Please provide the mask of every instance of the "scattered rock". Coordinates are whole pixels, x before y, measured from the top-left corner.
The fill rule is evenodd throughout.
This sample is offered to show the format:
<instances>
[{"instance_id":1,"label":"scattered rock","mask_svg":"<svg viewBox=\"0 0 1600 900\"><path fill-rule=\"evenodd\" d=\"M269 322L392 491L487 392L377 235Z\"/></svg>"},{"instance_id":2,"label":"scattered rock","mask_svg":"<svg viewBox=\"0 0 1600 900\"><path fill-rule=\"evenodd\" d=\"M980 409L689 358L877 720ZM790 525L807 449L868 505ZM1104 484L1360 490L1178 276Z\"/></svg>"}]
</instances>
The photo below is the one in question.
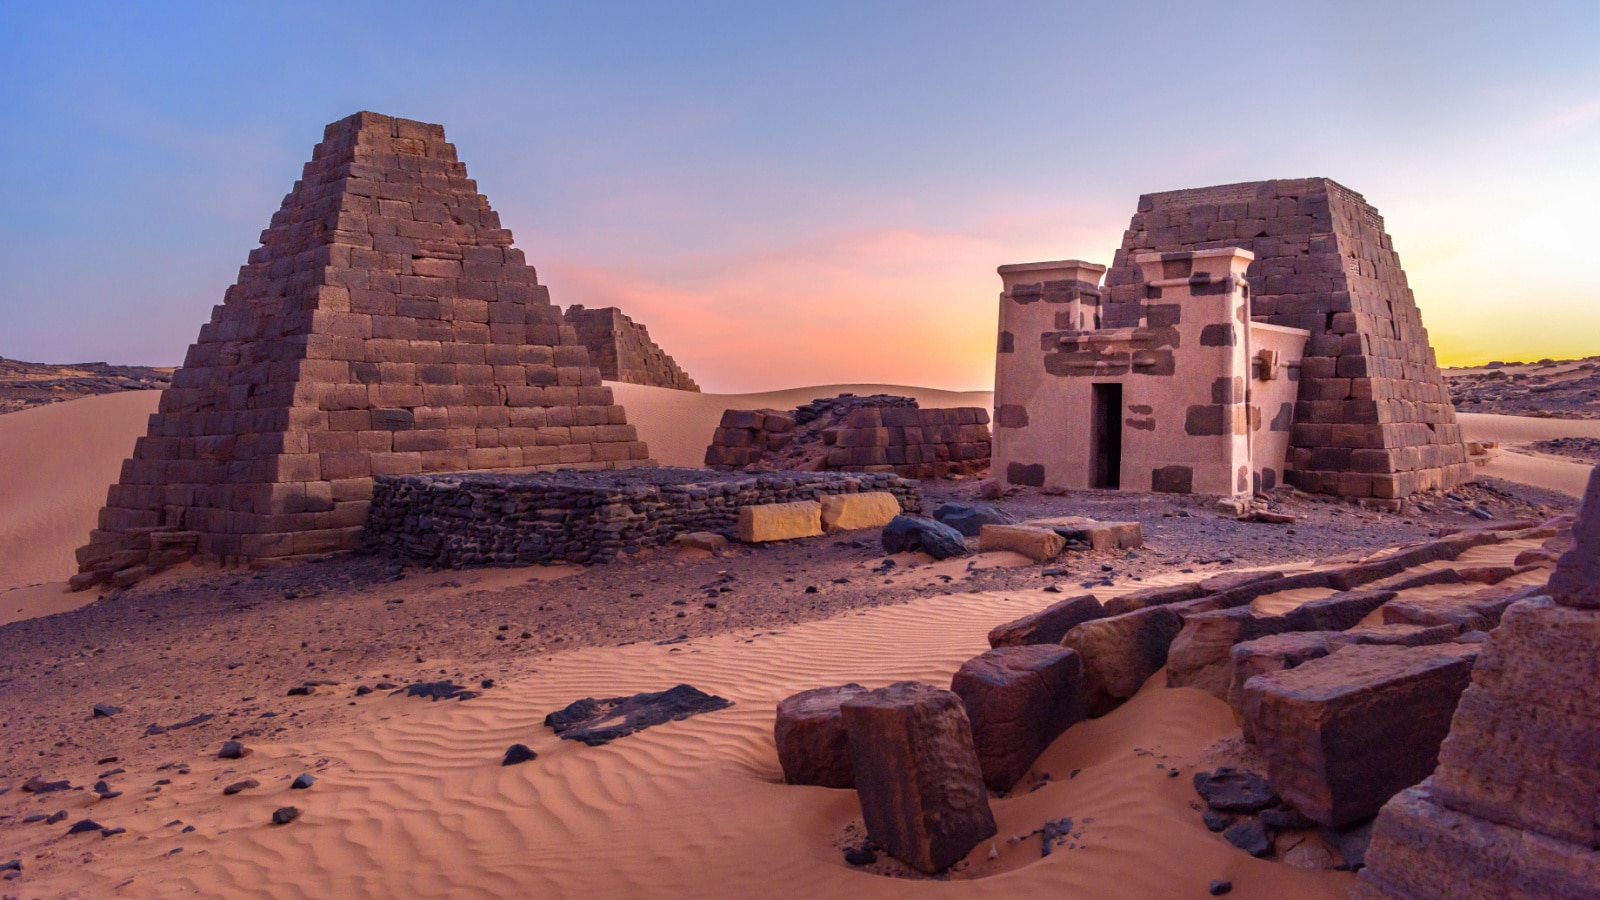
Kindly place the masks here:
<instances>
[{"instance_id":1,"label":"scattered rock","mask_svg":"<svg viewBox=\"0 0 1600 900\"><path fill-rule=\"evenodd\" d=\"M993 791L1008 791L1020 780L1042 752L1067 728L1086 718L1086 704L1082 663L1075 651L1056 645L1037 644L996 648L965 662L952 679L951 689L964 703L985 784Z\"/></svg>"},{"instance_id":2,"label":"scattered rock","mask_svg":"<svg viewBox=\"0 0 1600 900\"><path fill-rule=\"evenodd\" d=\"M694 550L708 552L719 555L727 550L729 543L725 536L711 532L689 532L675 535L672 542L679 550Z\"/></svg>"},{"instance_id":3,"label":"scattered rock","mask_svg":"<svg viewBox=\"0 0 1600 900\"><path fill-rule=\"evenodd\" d=\"M271 821L275 825L285 825L295 820L300 815L300 811L294 806L286 806L277 809L273 812Z\"/></svg>"},{"instance_id":4,"label":"scattered rock","mask_svg":"<svg viewBox=\"0 0 1600 900\"><path fill-rule=\"evenodd\" d=\"M1291 867L1306 870L1324 870L1334 868L1336 864L1331 853L1326 848L1306 843L1301 843L1287 851L1283 856L1283 862Z\"/></svg>"},{"instance_id":5,"label":"scattered rock","mask_svg":"<svg viewBox=\"0 0 1600 900\"><path fill-rule=\"evenodd\" d=\"M406 697L425 697L435 702L442 700L466 700L480 696L479 692L469 690L462 686L446 681L441 682L415 683L407 686L404 690Z\"/></svg>"},{"instance_id":6,"label":"scattered rock","mask_svg":"<svg viewBox=\"0 0 1600 900\"><path fill-rule=\"evenodd\" d=\"M963 536L953 528L931 519L899 515L883 528L880 539L885 554L919 551L927 553L937 559L942 559L970 555Z\"/></svg>"},{"instance_id":7,"label":"scattered rock","mask_svg":"<svg viewBox=\"0 0 1600 900\"><path fill-rule=\"evenodd\" d=\"M107 704L98 703L93 705L92 710L92 717L110 717L122 712L123 708Z\"/></svg>"},{"instance_id":8,"label":"scattered rock","mask_svg":"<svg viewBox=\"0 0 1600 900\"><path fill-rule=\"evenodd\" d=\"M241 742L233 740L230 740L223 743L217 755L218 759L240 759L248 755L250 751Z\"/></svg>"},{"instance_id":9,"label":"scattered rock","mask_svg":"<svg viewBox=\"0 0 1600 900\"><path fill-rule=\"evenodd\" d=\"M982 525L989 524L1005 525L1018 523L1018 519L1011 514L989 503L978 503L970 506L947 503L940 506L934 513L934 519L951 527L966 537L978 537Z\"/></svg>"},{"instance_id":10,"label":"scattered rock","mask_svg":"<svg viewBox=\"0 0 1600 900\"><path fill-rule=\"evenodd\" d=\"M69 780L47 781L37 775L29 779L20 786L20 790L29 793L49 793L71 789L72 785Z\"/></svg>"},{"instance_id":11,"label":"scattered rock","mask_svg":"<svg viewBox=\"0 0 1600 900\"><path fill-rule=\"evenodd\" d=\"M100 829L101 838L106 838L125 833L127 828L118 826L116 827L109 827Z\"/></svg>"},{"instance_id":12,"label":"scattered rock","mask_svg":"<svg viewBox=\"0 0 1600 900\"><path fill-rule=\"evenodd\" d=\"M817 688L792 695L778 704L774 732L778 756L787 784L810 785L834 788L855 788L855 782L848 735L839 707L843 700L866 691L860 684L850 683L845 685Z\"/></svg>"},{"instance_id":13,"label":"scattered rock","mask_svg":"<svg viewBox=\"0 0 1600 900\"><path fill-rule=\"evenodd\" d=\"M68 836L90 832L99 832L104 826L90 819L83 819L71 825L66 833Z\"/></svg>"},{"instance_id":14,"label":"scattered rock","mask_svg":"<svg viewBox=\"0 0 1600 900\"><path fill-rule=\"evenodd\" d=\"M1224 837L1233 845L1255 857L1266 857L1272 852L1272 844L1262 825L1254 819L1246 819L1224 831Z\"/></svg>"},{"instance_id":15,"label":"scattered rock","mask_svg":"<svg viewBox=\"0 0 1600 900\"><path fill-rule=\"evenodd\" d=\"M956 694L917 682L902 682L847 698L840 706L849 735L856 785L870 838L903 862L929 875L939 872L958 861L982 841L997 834L964 706Z\"/></svg>"},{"instance_id":16,"label":"scattered rock","mask_svg":"<svg viewBox=\"0 0 1600 900\"><path fill-rule=\"evenodd\" d=\"M1375 819L1368 819L1351 825L1338 828L1323 826L1319 827L1319 834L1338 851L1345 865L1353 871L1362 869L1365 864L1366 852L1373 838Z\"/></svg>"},{"instance_id":17,"label":"scattered rock","mask_svg":"<svg viewBox=\"0 0 1600 900\"><path fill-rule=\"evenodd\" d=\"M876 853L869 848L863 846L846 848L844 852L844 859L850 865L859 867L874 864L877 860Z\"/></svg>"},{"instance_id":18,"label":"scattered rock","mask_svg":"<svg viewBox=\"0 0 1600 900\"><path fill-rule=\"evenodd\" d=\"M1197 772L1193 777L1194 787L1210 808L1223 812L1242 813L1256 813L1278 804L1280 799L1267 780L1258 774L1229 767L1220 767L1212 772Z\"/></svg>"},{"instance_id":19,"label":"scattered rock","mask_svg":"<svg viewBox=\"0 0 1600 900\"><path fill-rule=\"evenodd\" d=\"M1208 808L1202 811L1202 820L1209 831L1216 833L1223 832L1237 822L1237 816L1224 814Z\"/></svg>"},{"instance_id":20,"label":"scattered rock","mask_svg":"<svg viewBox=\"0 0 1600 900\"><path fill-rule=\"evenodd\" d=\"M314 694L314 687L307 685L299 685L288 689L287 696L308 696Z\"/></svg>"},{"instance_id":21,"label":"scattered rock","mask_svg":"<svg viewBox=\"0 0 1600 900\"><path fill-rule=\"evenodd\" d=\"M1085 621L1107 617L1107 612L1093 594L1083 594L1060 601L1040 611L996 627L988 633L988 642L992 648L1033 644L1059 644L1068 631Z\"/></svg>"},{"instance_id":22,"label":"scattered rock","mask_svg":"<svg viewBox=\"0 0 1600 900\"><path fill-rule=\"evenodd\" d=\"M229 784L223 790L224 796L231 796L241 792L259 787L260 783L255 779L251 778Z\"/></svg>"},{"instance_id":23,"label":"scattered rock","mask_svg":"<svg viewBox=\"0 0 1600 900\"><path fill-rule=\"evenodd\" d=\"M355 690L355 696L365 696L373 692L373 688L365 685L360 685Z\"/></svg>"},{"instance_id":24,"label":"scattered rock","mask_svg":"<svg viewBox=\"0 0 1600 900\"><path fill-rule=\"evenodd\" d=\"M1260 819L1265 827L1276 829L1295 830L1309 829L1317 827L1317 823L1294 808L1285 804L1281 804L1275 807L1262 810L1260 814Z\"/></svg>"},{"instance_id":25,"label":"scattered rock","mask_svg":"<svg viewBox=\"0 0 1600 900\"><path fill-rule=\"evenodd\" d=\"M308 789L315 783L316 778L308 773L302 773L295 778L290 785L290 789L301 790Z\"/></svg>"},{"instance_id":26,"label":"scattered rock","mask_svg":"<svg viewBox=\"0 0 1600 900\"><path fill-rule=\"evenodd\" d=\"M680 684L666 691L603 699L584 698L546 716L544 723L563 739L578 741L590 746L597 746L650 727L730 707L732 702L724 698L707 694L687 684Z\"/></svg>"},{"instance_id":27,"label":"scattered rock","mask_svg":"<svg viewBox=\"0 0 1600 900\"><path fill-rule=\"evenodd\" d=\"M1210 896L1220 896L1225 895L1231 892L1233 888L1232 882L1225 880L1214 880L1210 882L1209 890Z\"/></svg>"},{"instance_id":28,"label":"scattered rock","mask_svg":"<svg viewBox=\"0 0 1600 900\"><path fill-rule=\"evenodd\" d=\"M510 746L507 750L502 761L501 766L511 766L537 759L537 753L530 748L523 744L518 743Z\"/></svg>"}]
</instances>

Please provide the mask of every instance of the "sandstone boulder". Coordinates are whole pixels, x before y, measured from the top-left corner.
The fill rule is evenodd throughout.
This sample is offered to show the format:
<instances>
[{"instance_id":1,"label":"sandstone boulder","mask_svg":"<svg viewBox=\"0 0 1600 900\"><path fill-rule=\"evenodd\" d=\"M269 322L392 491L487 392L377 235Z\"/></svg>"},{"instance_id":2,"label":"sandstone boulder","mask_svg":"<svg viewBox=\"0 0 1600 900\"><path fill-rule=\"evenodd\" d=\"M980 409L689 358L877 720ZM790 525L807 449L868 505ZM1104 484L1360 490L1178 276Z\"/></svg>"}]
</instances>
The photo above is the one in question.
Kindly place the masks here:
<instances>
[{"instance_id":1,"label":"sandstone boulder","mask_svg":"<svg viewBox=\"0 0 1600 900\"><path fill-rule=\"evenodd\" d=\"M866 529L883 527L901 513L899 501L893 494L885 491L848 494L824 495L821 499L821 523L825 531Z\"/></svg>"},{"instance_id":2,"label":"sandstone boulder","mask_svg":"<svg viewBox=\"0 0 1600 900\"><path fill-rule=\"evenodd\" d=\"M886 554L919 551L927 553L937 559L965 556L970 553L966 545L964 536L954 529L935 520L904 515L898 515L883 527L881 535L882 548Z\"/></svg>"},{"instance_id":3,"label":"sandstone boulder","mask_svg":"<svg viewBox=\"0 0 1600 900\"><path fill-rule=\"evenodd\" d=\"M1468 683L1477 653L1475 645L1446 644L1414 648L1394 646L1350 646L1292 669L1256 675L1243 686L1243 710L1267 764L1269 780L1285 801L1323 825L1344 825L1376 813L1390 797L1431 774L1457 704Z\"/></svg>"},{"instance_id":4,"label":"sandstone boulder","mask_svg":"<svg viewBox=\"0 0 1600 900\"><path fill-rule=\"evenodd\" d=\"M1544 586L1522 586L1502 584L1480 590L1431 597L1399 599L1384 606L1383 615L1385 624L1438 625L1456 625L1464 629L1489 631L1497 626L1505 609L1515 602L1548 592Z\"/></svg>"},{"instance_id":5,"label":"sandstone boulder","mask_svg":"<svg viewBox=\"0 0 1600 900\"><path fill-rule=\"evenodd\" d=\"M1021 525L982 525L979 535L979 552L1011 551L1023 555L1036 562L1044 562L1058 556L1066 546L1066 540L1052 530Z\"/></svg>"},{"instance_id":6,"label":"sandstone boulder","mask_svg":"<svg viewBox=\"0 0 1600 900\"><path fill-rule=\"evenodd\" d=\"M778 755L787 783L793 785L811 785L834 788L853 788L855 784L847 731L840 708L844 700L867 691L855 682L844 685L818 688L792 695L778 704L774 730L774 736Z\"/></svg>"},{"instance_id":7,"label":"sandstone boulder","mask_svg":"<svg viewBox=\"0 0 1600 900\"><path fill-rule=\"evenodd\" d=\"M1044 609L992 629L988 635L989 644L993 648L1034 644L1059 644L1069 630L1082 622L1104 617L1108 614L1093 594L1084 594L1060 601Z\"/></svg>"},{"instance_id":8,"label":"sandstone boulder","mask_svg":"<svg viewBox=\"0 0 1600 900\"><path fill-rule=\"evenodd\" d=\"M985 784L993 791L1009 791L1026 773L1031 765L1059 734L1086 716L1082 662L1075 651L1056 645L1035 644L996 648L965 662L952 679L951 690L962 699L971 725L974 742Z\"/></svg>"},{"instance_id":9,"label":"sandstone boulder","mask_svg":"<svg viewBox=\"0 0 1600 900\"><path fill-rule=\"evenodd\" d=\"M1083 660L1089 715L1103 715L1123 700L1133 696L1153 674L1166 664L1170 645L1183 626L1183 619L1168 606L1156 606L1119 615L1090 620L1074 627L1062 638L1062 645L1077 651Z\"/></svg>"},{"instance_id":10,"label":"sandstone boulder","mask_svg":"<svg viewBox=\"0 0 1600 900\"><path fill-rule=\"evenodd\" d=\"M978 536L981 526L988 524L1017 524L1017 518L1004 510L989 503L980 503L965 505L947 503L939 507L933 515L936 520L950 526L968 538Z\"/></svg>"},{"instance_id":11,"label":"sandstone boulder","mask_svg":"<svg viewBox=\"0 0 1600 900\"><path fill-rule=\"evenodd\" d=\"M1560 557L1556 568L1549 581L1550 593L1560 603L1570 607L1593 609L1600 608L1600 465L1591 472L1583 500L1579 517L1573 525L1571 534L1574 546Z\"/></svg>"},{"instance_id":12,"label":"sandstone boulder","mask_svg":"<svg viewBox=\"0 0 1600 900\"><path fill-rule=\"evenodd\" d=\"M785 503L739 506L737 532L739 540L748 543L776 541L816 536L823 534L821 519L821 505L816 501L796 501Z\"/></svg>"},{"instance_id":13,"label":"sandstone boulder","mask_svg":"<svg viewBox=\"0 0 1600 900\"><path fill-rule=\"evenodd\" d=\"M903 862L925 873L936 874L961 859L982 841L997 834L964 706L957 694L917 682L902 682L846 698L840 708L848 731L855 781L869 837Z\"/></svg>"}]
</instances>

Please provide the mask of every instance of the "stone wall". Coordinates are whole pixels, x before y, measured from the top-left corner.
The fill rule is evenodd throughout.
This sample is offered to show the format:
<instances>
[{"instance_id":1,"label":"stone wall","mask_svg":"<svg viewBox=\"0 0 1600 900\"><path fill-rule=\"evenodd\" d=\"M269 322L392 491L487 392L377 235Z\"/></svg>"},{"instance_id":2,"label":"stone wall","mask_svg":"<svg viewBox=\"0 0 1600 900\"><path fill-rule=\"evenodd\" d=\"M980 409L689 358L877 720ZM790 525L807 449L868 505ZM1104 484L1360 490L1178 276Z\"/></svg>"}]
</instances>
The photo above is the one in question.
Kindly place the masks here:
<instances>
[{"instance_id":1,"label":"stone wall","mask_svg":"<svg viewBox=\"0 0 1600 900\"><path fill-rule=\"evenodd\" d=\"M1246 183L1144 195L1106 275L1101 313L1104 327L1130 327L1145 313L1145 280L1135 261L1136 254L1240 247L1255 254L1247 273L1255 320L1309 331L1294 421L1287 481L1310 492L1392 500L1418 491L1451 487L1473 477L1454 412L1412 292L1381 216L1361 195L1324 177Z\"/></svg>"},{"instance_id":2,"label":"stone wall","mask_svg":"<svg viewBox=\"0 0 1600 900\"><path fill-rule=\"evenodd\" d=\"M673 358L652 341L645 326L637 323L615 307L587 309L580 304L567 308L564 320L575 329L579 339L589 350L591 362L599 368L605 380L699 392L700 388L676 363Z\"/></svg>"},{"instance_id":3,"label":"stone wall","mask_svg":"<svg viewBox=\"0 0 1600 900\"><path fill-rule=\"evenodd\" d=\"M560 561L585 564L607 562L620 554L666 545L677 534L701 530L735 536L739 507L818 499L822 495L880 491L892 492L906 513L921 510L920 485L891 473L781 473L741 476L720 475L703 470L662 467L610 473L561 472L524 474L466 473L447 475L389 476L378 477L363 542L367 549L421 563L452 567L545 564Z\"/></svg>"},{"instance_id":4,"label":"stone wall","mask_svg":"<svg viewBox=\"0 0 1600 900\"><path fill-rule=\"evenodd\" d=\"M991 449L988 410L980 408L921 409L907 406L875 407L852 408L834 424L816 430L814 437L820 439L822 452L812 457L822 469L850 472L891 472L909 478L932 478L950 474L976 474L989 468ZM707 466L740 467L755 464L783 465L784 455L799 438L813 436L798 430L795 414L768 410L726 410L706 454Z\"/></svg>"},{"instance_id":5,"label":"stone wall","mask_svg":"<svg viewBox=\"0 0 1600 900\"><path fill-rule=\"evenodd\" d=\"M537 467L615 468L648 463L648 453L578 340L456 155L441 126L363 112L331 124L232 286L188 353L107 500L89 544L78 551L80 589L101 581L124 584L195 554L224 561L344 550L357 546L376 477L469 469Z\"/></svg>"}]
</instances>

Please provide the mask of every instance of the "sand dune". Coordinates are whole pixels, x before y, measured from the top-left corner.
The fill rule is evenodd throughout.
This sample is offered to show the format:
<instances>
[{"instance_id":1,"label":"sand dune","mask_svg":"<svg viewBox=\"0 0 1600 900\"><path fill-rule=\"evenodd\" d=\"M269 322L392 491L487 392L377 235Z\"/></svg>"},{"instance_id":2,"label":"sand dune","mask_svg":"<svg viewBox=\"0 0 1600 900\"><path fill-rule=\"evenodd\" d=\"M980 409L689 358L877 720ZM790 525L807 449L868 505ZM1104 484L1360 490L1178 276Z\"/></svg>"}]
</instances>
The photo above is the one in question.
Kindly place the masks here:
<instances>
[{"instance_id":1,"label":"sand dune","mask_svg":"<svg viewBox=\"0 0 1600 900\"><path fill-rule=\"evenodd\" d=\"M993 802L1001 835L977 847L952 883L896 880L851 869L843 863L835 840L860 814L854 792L782 785L771 734L776 702L796 689L853 680L873 687L907 678L945 685L961 661L985 649L990 626L1049 604L1058 595L1025 591L952 595L789 627L778 634L730 635L669 647L650 645L574 651L542 663L537 671L469 702L433 704L396 697L365 703L347 730L299 743L265 744L244 761L195 760L196 786L177 785L117 821L149 841L95 841L96 866L57 866L33 888L98 895L129 876L128 895L192 893L205 896L646 897L1204 897L1211 878L1232 879L1237 897L1344 897L1353 878L1347 872L1308 872L1250 858L1205 829L1193 809L1190 778L1210 744L1238 733L1227 706L1196 690L1166 688L1160 672L1139 696L1113 714L1069 730L1034 766L1053 777L1044 787ZM597 749L559 740L540 723L544 714L577 698L660 689L684 681L736 701L730 709L659 727ZM1009 841L1063 815L1078 822L1077 847L1041 857L1038 837ZM221 801L212 775L225 781L253 775L265 788ZM498 759L512 742L527 743L541 755L532 763L504 769ZM264 824L273 809L288 802L302 808L302 818L286 829ZM289 792L286 779L309 769L320 777L311 792ZM163 826L174 818L198 827L191 835Z\"/></svg>"},{"instance_id":2,"label":"sand dune","mask_svg":"<svg viewBox=\"0 0 1600 900\"><path fill-rule=\"evenodd\" d=\"M78 570L72 552L87 541L110 484L118 479L122 460L132 454L135 439L144 433L148 416L155 411L160 392L142 391L97 396L0 415L0 593L18 587L65 580ZM0 610L9 604L0 598Z\"/></svg>"}]
</instances>

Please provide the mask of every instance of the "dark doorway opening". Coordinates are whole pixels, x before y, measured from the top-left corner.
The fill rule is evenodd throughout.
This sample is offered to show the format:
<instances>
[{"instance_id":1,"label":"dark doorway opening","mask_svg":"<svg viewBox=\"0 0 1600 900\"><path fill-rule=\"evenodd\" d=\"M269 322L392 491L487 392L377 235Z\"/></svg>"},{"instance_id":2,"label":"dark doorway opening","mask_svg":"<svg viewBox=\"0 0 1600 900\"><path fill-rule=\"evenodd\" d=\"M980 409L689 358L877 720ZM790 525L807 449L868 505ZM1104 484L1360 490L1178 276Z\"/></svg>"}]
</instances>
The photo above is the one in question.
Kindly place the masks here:
<instances>
[{"instance_id":1,"label":"dark doorway opening","mask_svg":"<svg viewBox=\"0 0 1600 900\"><path fill-rule=\"evenodd\" d=\"M1122 384L1093 384L1092 388L1090 486L1094 488L1119 489L1121 468L1123 389Z\"/></svg>"}]
</instances>

